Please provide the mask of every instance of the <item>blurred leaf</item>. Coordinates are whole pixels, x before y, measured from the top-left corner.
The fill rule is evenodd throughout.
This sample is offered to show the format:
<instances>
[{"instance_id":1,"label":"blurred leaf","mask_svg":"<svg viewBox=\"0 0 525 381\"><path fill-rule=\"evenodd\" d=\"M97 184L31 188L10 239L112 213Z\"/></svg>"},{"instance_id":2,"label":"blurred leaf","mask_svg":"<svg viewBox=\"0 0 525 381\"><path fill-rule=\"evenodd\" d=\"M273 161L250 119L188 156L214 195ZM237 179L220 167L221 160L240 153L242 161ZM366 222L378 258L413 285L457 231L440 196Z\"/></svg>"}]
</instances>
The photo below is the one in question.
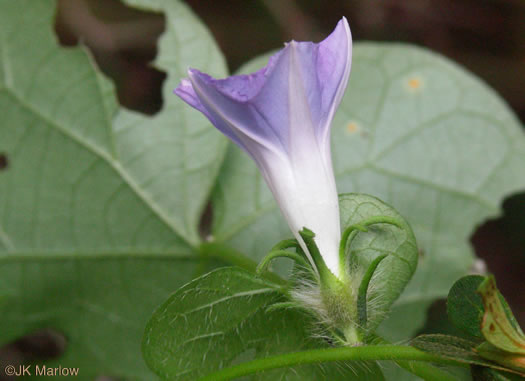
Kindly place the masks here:
<instances>
[{"instance_id":1,"label":"blurred leaf","mask_svg":"<svg viewBox=\"0 0 525 381\"><path fill-rule=\"evenodd\" d=\"M285 299L275 285L237 268L223 268L202 276L179 289L156 311L147 326L143 343L143 352L147 363L162 379L169 380L191 381L231 364L276 354L328 346L323 340L311 338L313 323L309 317L293 310L275 309L267 311L267 307ZM375 363L340 363L326 363L321 366L307 365L265 372L246 378L252 380L273 380L277 379L296 380L383 380L381 372Z\"/></svg>"},{"instance_id":2,"label":"blurred leaf","mask_svg":"<svg viewBox=\"0 0 525 381\"><path fill-rule=\"evenodd\" d=\"M0 152L8 157L9 167L0 173L0 295L8 294L8 302L1 304L0 342L5 343L39 328L52 328L63 333L68 339L68 349L60 365L81 366L80 379L92 380L102 372L118 378L147 380L155 378L142 361L139 346L139 339L147 317L169 292L190 279L197 269L194 247L199 244L198 223L223 157L227 141L202 117L187 107L171 93L190 64L219 76L226 74L223 58L207 31L186 6L177 1L155 3L154 9L166 13L166 29L159 43L159 54L154 64L168 74L163 88L164 108L152 118L117 108L113 85L99 74L85 48L60 48L53 30L55 2L48 0L0 0ZM152 9L153 2L136 0L130 3Z\"/></svg>"},{"instance_id":3,"label":"blurred leaf","mask_svg":"<svg viewBox=\"0 0 525 381\"><path fill-rule=\"evenodd\" d=\"M483 358L494 362L508 368L513 369L519 372L522 372L525 377L525 356L521 353L510 352L492 345L490 342L484 342L477 347L476 346L476 351Z\"/></svg>"},{"instance_id":4,"label":"blurred leaf","mask_svg":"<svg viewBox=\"0 0 525 381\"><path fill-rule=\"evenodd\" d=\"M502 372L494 369L478 366L472 366L472 376L473 380L478 381L522 381L523 377L519 376L519 375L506 372Z\"/></svg>"},{"instance_id":5,"label":"blurred leaf","mask_svg":"<svg viewBox=\"0 0 525 381\"><path fill-rule=\"evenodd\" d=\"M482 298L477 292L479 286L486 277L478 275L470 275L461 278L454 284L449 293L447 299L447 313L449 318L455 326L472 336L483 338L481 331L481 321L484 311Z\"/></svg>"},{"instance_id":6,"label":"blurred leaf","mask_svg":"<svg viewBox=\"0 0 525 381\"><path fill-rule=\"evenodd\" d=\"M418 253L416 242L412 230L405 220L391 207L375 197L362 194L344 194L339 197L342 226L343 230L353 225L362 225L364 221L373 217L384 216L394 219L402 228L389 224L383 223L368 225L368 232L359 232L347 247L348 256L350 260L349 268L357 272L353 276L362 275L374 260L380 256L387 255L378 265L369 283L366 301L366 329L373 332L389 311L391 306L399 296L413 275L417 265Z\"/></svg>"},{"instance_id":7,"label":"blurred leaf","mask_svg":"<svg viewBox=\"0 0 525 381\"><path fill-rule=\"evenodd\" d=\"M389 381L400 381L398 380L407 381L421 381L421 378L417 377L417 376L410 373L404 369L399 366L399 365L392 361L380 361L379 363L386 380Z\"/></svg>"},{"instance_id":8,"label":"blurred leaf","mask_svg":"<svg viewBox=\"0 0 525 381\"><path fill-rule=\"evenodd\" d=\"M415 375L400 367L399 365L392 361L380 361L380 366L383 373L386 381L420 381L423 379ZM438 367L443 371L445 371L454 377L458 381L472 381L469 369L462 368L455 366L445 366L439 365ZM413 362L412 365L413 366L419 363Z\"/></svg>"},{"instance_id":9,"label":"blurred leaf","mask_svg":"<svg viewBox=\"0 0 525 381\"><path fill-rule=\"evenodd\" d=\"M426 309L434 299L446 296L453 282L466 273L474 258L468 240L474 228L485 219L499 213L501 200L512 193L525 188L523 169L525 162L525 136L515 116L494 91L449 60L420 48L399 44L356 43L349 85L332 125L332 150L339 193L354 192L371 194L394 206L413 228L421 253L418 268L412 281L396 303L391 317L382 324L379 331L391 340L399 340L413 334L424 321ZM225 242L257 259L261 258L273 244L289 235L288 229L254 164L244 153L232 146L227 155L213 198L215 205L214 235L217 240ZM251 61L241 71L245 73L255 71L266 64L268 55ZM408 314L411 318L410 324L405 324Z\"/></svg>"}]
</instances>

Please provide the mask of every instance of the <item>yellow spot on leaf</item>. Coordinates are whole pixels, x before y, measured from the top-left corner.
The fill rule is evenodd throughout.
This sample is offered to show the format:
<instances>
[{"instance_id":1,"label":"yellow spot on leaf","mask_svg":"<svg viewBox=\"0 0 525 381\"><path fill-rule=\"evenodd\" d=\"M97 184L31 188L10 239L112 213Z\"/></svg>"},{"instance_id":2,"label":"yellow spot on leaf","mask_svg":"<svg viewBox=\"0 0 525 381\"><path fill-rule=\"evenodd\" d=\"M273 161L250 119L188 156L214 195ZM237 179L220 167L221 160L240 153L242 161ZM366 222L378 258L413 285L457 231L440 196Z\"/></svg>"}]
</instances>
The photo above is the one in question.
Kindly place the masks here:
<instances>
[{"instance_id":1,"label":"yellow spot on leaf","mask_svg":"<svg viewBox=\"0 0 525 381\"><path fill-rule=\"evenodd\" d=\"M411 78L408 80L408 84L409 88L415 90L420 88L422 84L420 79L418 78Z\"/></svg>"},{"instance_id":2,"label":"yellow spot on leaf","mask_svg":"<svg viewBox=\"0 0 525 381\"><path fill-rule=\"evenodd\" d=\"M346 127L347 131L351 133L353 133L357 132L359 128L357 124L358 123L353 122L349 122Z\"/></svg>"}]
</instances>

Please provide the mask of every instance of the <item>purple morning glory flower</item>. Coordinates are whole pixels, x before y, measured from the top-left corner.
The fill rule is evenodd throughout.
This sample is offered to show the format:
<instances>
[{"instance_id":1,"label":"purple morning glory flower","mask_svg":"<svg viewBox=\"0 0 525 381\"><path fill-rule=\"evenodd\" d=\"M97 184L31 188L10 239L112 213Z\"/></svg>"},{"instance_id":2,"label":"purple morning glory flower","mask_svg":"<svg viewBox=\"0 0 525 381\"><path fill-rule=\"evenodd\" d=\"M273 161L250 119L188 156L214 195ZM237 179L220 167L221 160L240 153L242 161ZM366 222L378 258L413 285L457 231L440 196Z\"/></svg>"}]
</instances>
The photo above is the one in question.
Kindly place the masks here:
<instances>
[{"instance_id":1,"label":"purple morning glory flower","mask_svg":"<svg viewBox=\"0 0 525 381\"><path fill-rule=\"evenodd\" d=\"M183 79L175 93L187 103L203 113L213 125L251 156L263 175L292 231L307 254L307 250L298 232L305 226L316 234L315 241L327 266L338 277L339 267L338 249L341 235L337 192L332 167L330 145L330 125L345 90L350 72L352 46L351 35L347 20L343 18L329 37L319 43L291 41L281 50L270 58L267 66L252 74L232 76L225 79L215 79L195 69L189 69L189 79Z\"/></svg>"}]
</instances>

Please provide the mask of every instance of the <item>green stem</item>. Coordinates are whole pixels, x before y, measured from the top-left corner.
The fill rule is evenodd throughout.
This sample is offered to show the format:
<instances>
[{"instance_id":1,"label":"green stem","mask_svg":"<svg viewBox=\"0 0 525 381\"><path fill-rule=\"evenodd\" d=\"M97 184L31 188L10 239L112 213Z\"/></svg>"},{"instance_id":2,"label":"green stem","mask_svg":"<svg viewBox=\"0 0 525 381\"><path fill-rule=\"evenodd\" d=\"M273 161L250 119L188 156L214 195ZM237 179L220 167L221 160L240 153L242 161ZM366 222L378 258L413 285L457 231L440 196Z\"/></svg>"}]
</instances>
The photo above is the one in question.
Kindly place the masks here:
<instances>
[{"instance_id":1,"label":"green stem","mask_svg":"<svg viewBox=\"0 0 525 381\"><path fill-rule=\"evenodd\" d=\"M256 273L257 263L239 252L221 243L209 242L200 244L199 253L205 258L215 258L227 262L232 265L240 267L251 272ZM287 282L276 274L271 272L264 272L261 276L281 286L285 286Z\"/></svg>"},{"instance_id":2,"label":"green stem","mask_svg":"<svg viewBox=\"0 0 525 381\"><path fill-rule=\"evenodd\" d=\"M413 347L407 346L385 345L379 345L377 346L364 346L318 349L283 354L254 360L229 367L218 371L204 377L199 381L218 381L231 380L235 378L257 373L262 371L305 364L309 364L334 361L362 361L383 360L406 361L415 361L432 362L447 365L465 366L466 365L449 359L445 359L419 350ZM439 374L428 374L426 380L429 381L458 381L449 374L440 371Z\"/></svg>"}]
</instances>

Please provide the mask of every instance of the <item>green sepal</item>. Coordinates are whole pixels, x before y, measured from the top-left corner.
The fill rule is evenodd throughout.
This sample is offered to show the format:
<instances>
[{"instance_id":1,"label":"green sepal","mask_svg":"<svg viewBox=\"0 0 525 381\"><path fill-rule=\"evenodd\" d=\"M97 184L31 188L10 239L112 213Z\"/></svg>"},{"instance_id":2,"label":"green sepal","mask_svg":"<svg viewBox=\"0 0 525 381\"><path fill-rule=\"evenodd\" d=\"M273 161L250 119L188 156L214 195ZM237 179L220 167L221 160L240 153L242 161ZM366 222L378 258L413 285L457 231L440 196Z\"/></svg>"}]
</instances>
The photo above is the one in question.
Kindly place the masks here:
<instances>
[{"instance_id":1,"label":"green sepal","mask_svg":"<svg viewBox=\"0 0 525 381\"><path fill-rule=\"evenodd\" d=\"M375 258L368 268L360 284L358 292L357 305L358 323L358 327L360 327L363 332L366 331L367 321L367 295L370 282L374 273L381 261L388 256L385 254Z\"/></svg>"},{"instance_id":2,"label":"green sepal","mask_svg":"<svg viewBox=\"0 0 525 381\"><path fill-rule=\"evenodd\" d=\"M256 269L256 274L261 275L265 273L273 260L279 258L287 258L292 260L303 269L307 270L312 276L316 277L316 272L312 267L309 260L296 239L285 239L276 244L272 248L260 262ZM295 252L286 250L286 249L295 248Z\"/></svg>"},{"instance_id":3,"label":"green sepal","mask_svg":"<svg viewBox=\"0 0 525 381\"><path fill-rule=\"evenodd\" d=\"M270 251L281 250L283 250L291 248L296 248L297 250L301 250L299 244L296 239L290 238L291 239L286 239L279 242L275 245L274 245Z\"/></svg>"},{"instance_id":4,"label":"green sepal","mask_svg":"<svg viewBox=\"0 0 525 381\"><path fill-rule=\"evenodd\" d=\"M291 251L283 250L273 250L268 253L259 264L256 269L256 274L260 275L266 271L267 271L268 267L274 259L281 258L286 258L294 260L298 264L305 268L310 269L310 265L304 257L299 254L295 253Z\"/></svg>"},{"instance_id":5,"label":"green sepal","mask_svg":"<svg viewBox=\"0 0 525 381\"><path fill-rule=\"evenodd\" d=\"M347 265L348 254L346 250L348 246L353 240L359 232L368 232L371 225L380 224L388 224L399 228L400 229L404 229L405 227L399 219L388 216L381 215L379 216L374 216L362 221L357 224L349 226L344 230L342 236L339 247L339 257L340 265L341 269L345 269Z\"/></svg>"},{"instance_id":6,"label":"green sepal","mask_svg":"<svg viewBox=\"0 0 525 381\"><path fill-rule=\"evenodd\" d=\"M316 234L306 227L305 226L299 233L303 239L307 248L316 267L319 276L321 288L336 290L341 287L341 283L336 276L327 266L316 244L314 238Z\"/></svg>"}]
</instances>

